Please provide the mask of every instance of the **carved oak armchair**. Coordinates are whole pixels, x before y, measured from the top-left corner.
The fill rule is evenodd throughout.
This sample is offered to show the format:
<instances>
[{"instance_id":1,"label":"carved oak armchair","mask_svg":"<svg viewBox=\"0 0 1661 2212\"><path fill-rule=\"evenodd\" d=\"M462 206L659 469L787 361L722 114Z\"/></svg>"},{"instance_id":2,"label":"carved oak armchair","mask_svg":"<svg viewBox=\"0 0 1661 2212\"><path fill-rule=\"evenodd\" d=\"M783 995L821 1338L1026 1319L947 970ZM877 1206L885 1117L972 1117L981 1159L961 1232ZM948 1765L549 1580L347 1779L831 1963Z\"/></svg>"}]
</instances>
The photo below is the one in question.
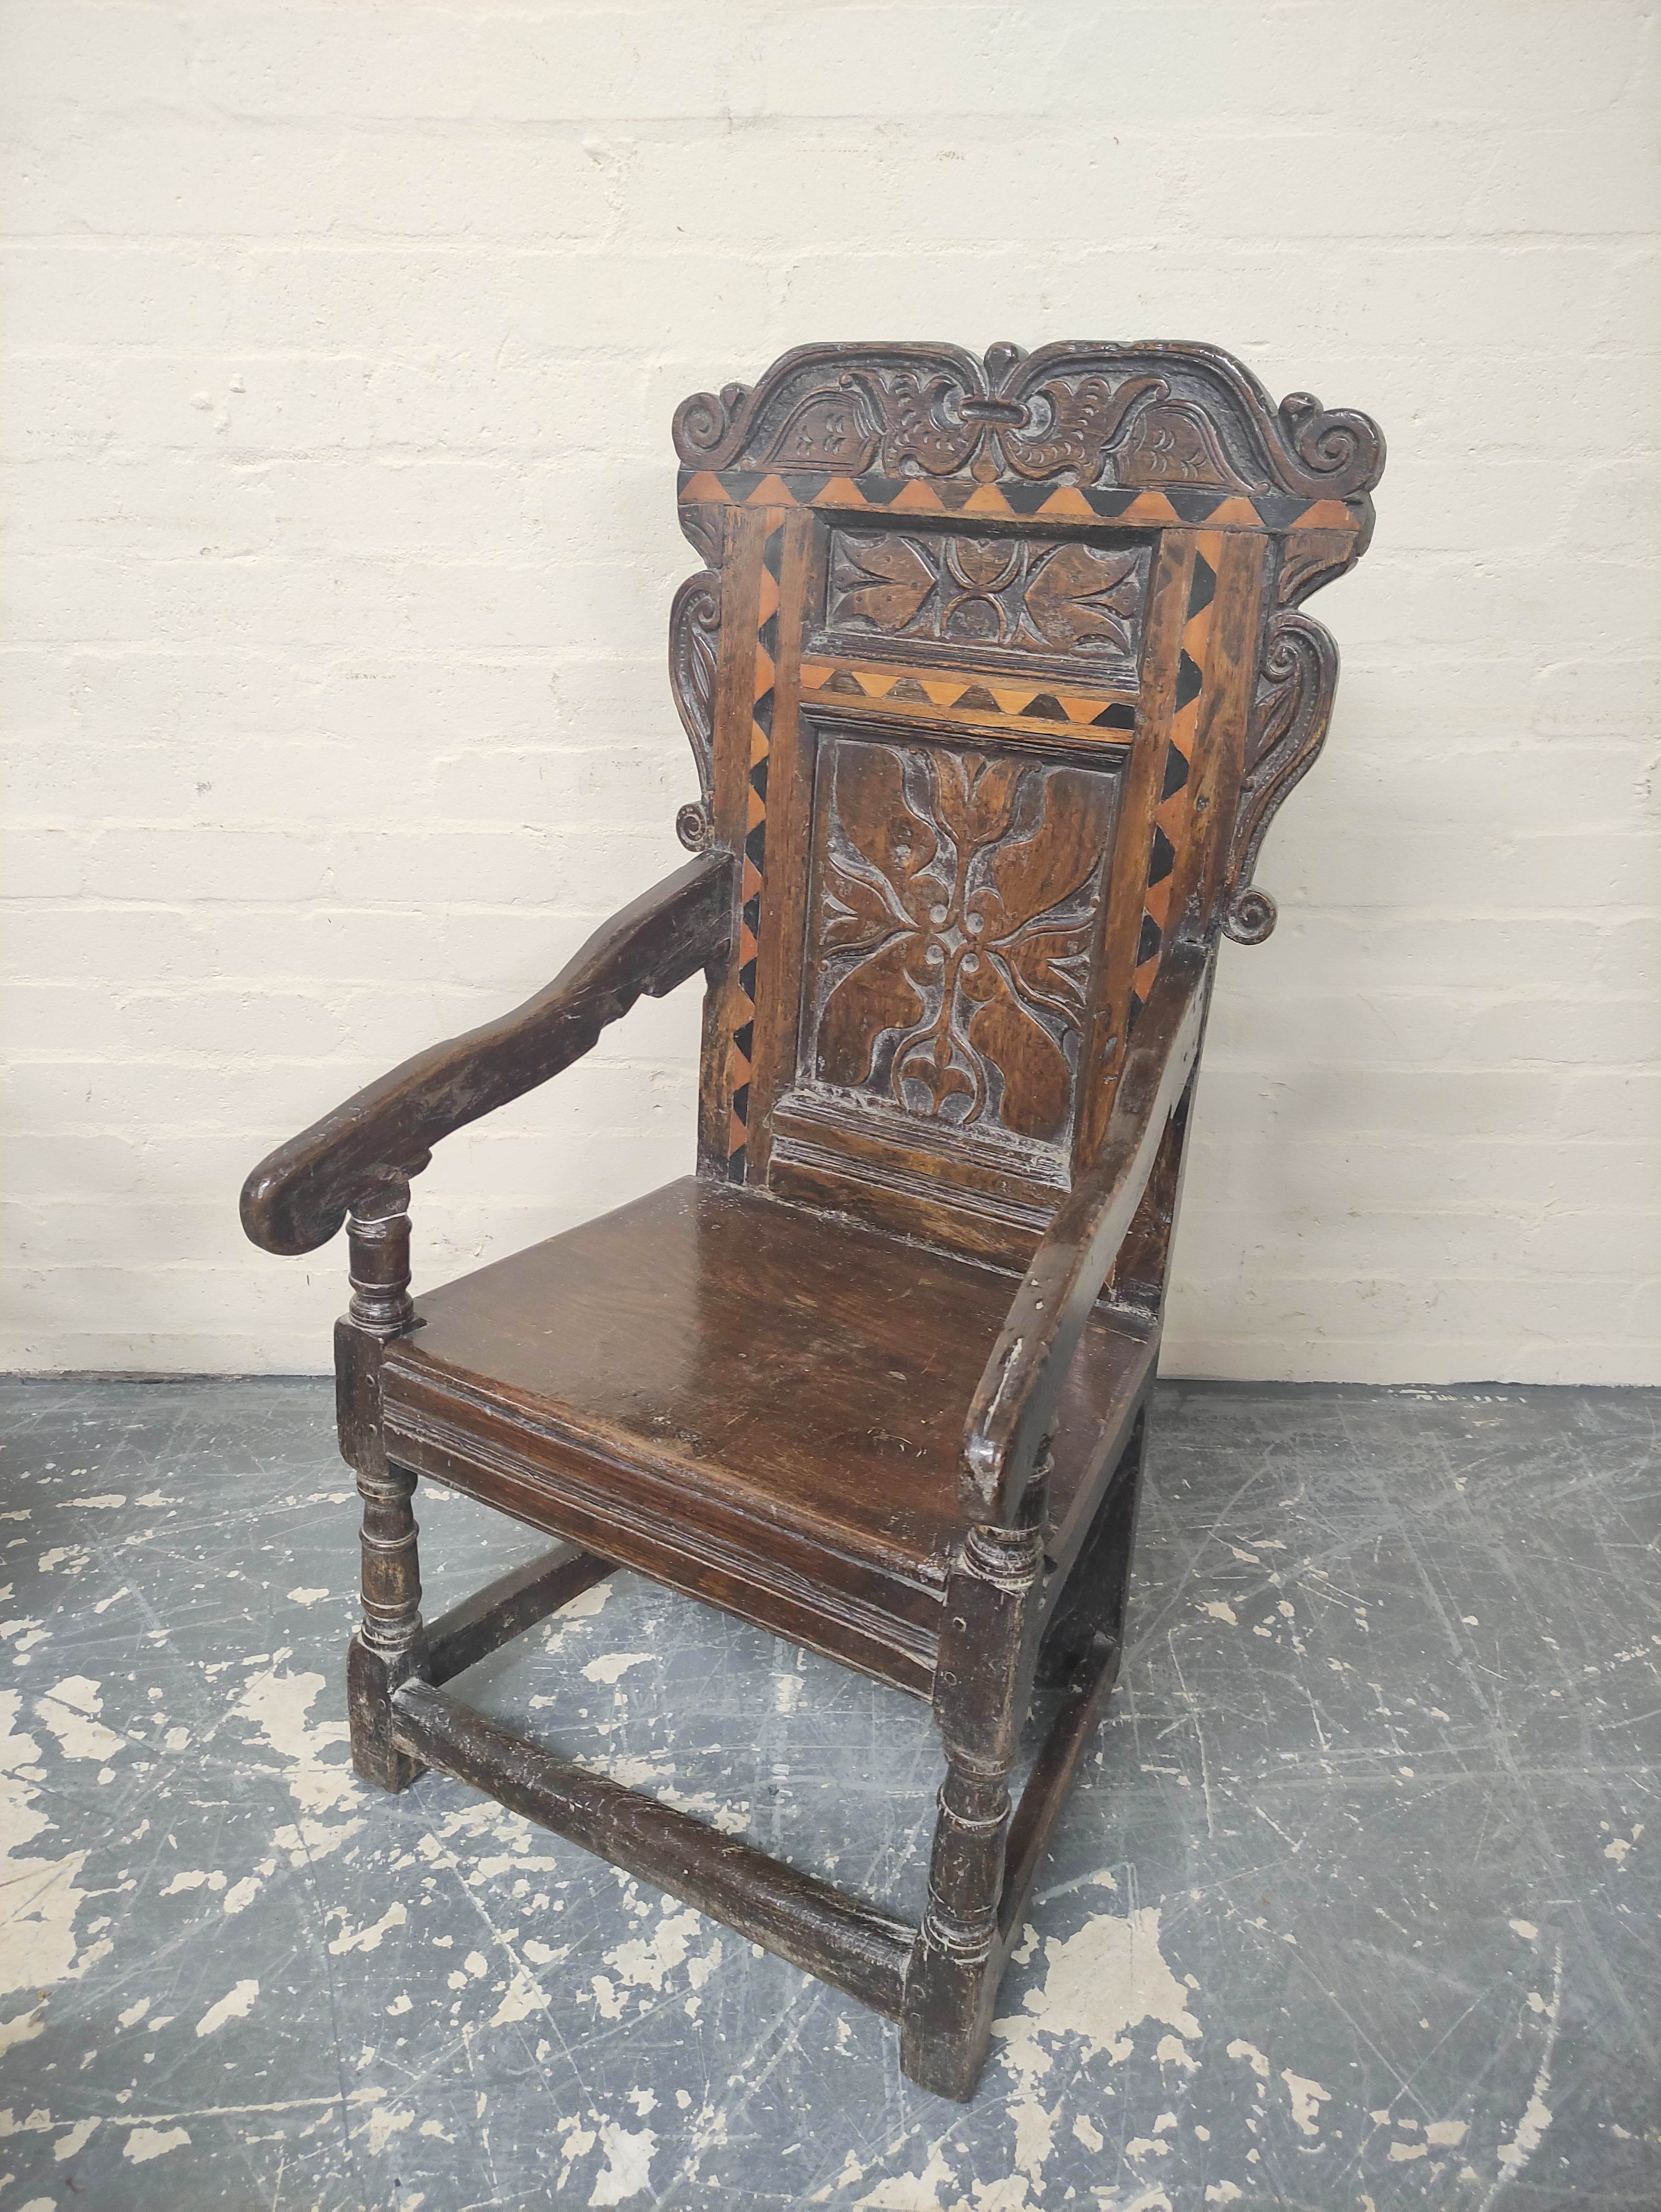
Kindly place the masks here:
<instances>
[{"instance_id":1,"label":"carved oak armchair","mask_svg":"<svg viewBox=\"0 0 1661 2212\"><path fill-rule=\"evenodd\" d=\"M905 2072L947 2097L970 2094L1021 1905L1119 1662L1138 1491L1196 1064L1219 936L1261 942L1275 915L1251 874L1269 820L1323 743L1336 676L1335 647L1299 604L1365 550L1384 447L1371 422L1295 394L1278 408L1230 356L1199 344L1076 345L972 355L947 345L812 346L677 413L682 526L709 565L681 587L671 617L671 679L703 786L677 823L695 859L603 927L553 983L513 1013L409 1060L263 1162L242 1194L246 1233L272 1253L308 1252L348 1223L352 1301L336 1335L340 1443L362 1494L362 1626L350 1651L350 1738L358 1773L392 1791L434 1765L684 1899L900 2021ZM446 1684L620 1564L929 1701L946 1767L920 1928L472 1712ZM410 1297L408 1188L438 1139L557 1074L633 1005L703 974L706 995L696 1176L414 1301ZM411 1494L424 1474L563 1540L431 1626L423 1624ZM1017 1808L1007 1786L1035 1681L1064 1693Z\"/></svg>"}]
</instances>

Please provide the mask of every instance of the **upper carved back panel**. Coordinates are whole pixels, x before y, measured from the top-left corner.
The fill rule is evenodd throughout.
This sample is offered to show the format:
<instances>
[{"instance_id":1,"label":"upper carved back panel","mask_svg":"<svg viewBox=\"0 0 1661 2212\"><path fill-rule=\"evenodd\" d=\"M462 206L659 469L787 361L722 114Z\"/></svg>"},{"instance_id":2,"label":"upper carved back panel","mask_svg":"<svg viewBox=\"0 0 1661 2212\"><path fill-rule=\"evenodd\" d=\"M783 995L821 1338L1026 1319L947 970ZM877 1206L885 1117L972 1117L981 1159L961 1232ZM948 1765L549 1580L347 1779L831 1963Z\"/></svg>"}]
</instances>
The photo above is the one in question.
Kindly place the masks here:
<instances>
[{"instance_id":1,"label":"upper carved back panel","mask_svg":"<svg viewBox=\"0 0 1661 2212\"><path fill-rule=\"evenodd\" d=\"M1125 1047L1173 933L1223 928L1246 943L1268 935L1275 909L1250 878L1267 821L1321 744L1336 672L1333 646L1297 603L1365 550L1383 444L1365 416L1325 413L1305 394L1275 408L1239 365L1205 347L993 349L983 362L949 347L803 348L757 385L689 400L677 416L683 525L709 564L676 598L671 672L703 787L679 823L685 842L725 844L742 855L732 953L709 1001L703 1083L701 1170L1017 1267L1104 1133Z\"/></svg>"}]
</instances>

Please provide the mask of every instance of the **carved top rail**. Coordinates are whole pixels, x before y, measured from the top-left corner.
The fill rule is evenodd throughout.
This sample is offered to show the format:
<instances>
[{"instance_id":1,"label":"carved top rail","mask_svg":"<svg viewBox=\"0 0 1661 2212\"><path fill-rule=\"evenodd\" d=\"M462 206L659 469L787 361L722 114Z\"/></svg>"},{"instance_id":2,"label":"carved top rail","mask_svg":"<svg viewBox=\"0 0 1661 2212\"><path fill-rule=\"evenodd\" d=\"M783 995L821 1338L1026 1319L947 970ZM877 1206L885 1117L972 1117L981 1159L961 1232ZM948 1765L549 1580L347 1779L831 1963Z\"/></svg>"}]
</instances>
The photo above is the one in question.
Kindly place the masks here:
<instances>
[{"instance_id":1,"label":"carved top rail","mask_svg":"<svg viewBox=\"0 0 1661 2212\"><path fill-rule=\"evenodd\" d=\"M1370 418L1294 392L1276 406L1250 373L1219 349L1195 343L1068 343L1025 353L1012 344L994 345L982 360L956 346L916 343L805 346L782 356L752 389L737 384L685 400L673 422L685 501L850 505L1082 521L1167 521L1269 530L1329 528L1366 533L1371 520L1370 490L1384 470L1384 441Z\"/></svg>"}]
</instances>

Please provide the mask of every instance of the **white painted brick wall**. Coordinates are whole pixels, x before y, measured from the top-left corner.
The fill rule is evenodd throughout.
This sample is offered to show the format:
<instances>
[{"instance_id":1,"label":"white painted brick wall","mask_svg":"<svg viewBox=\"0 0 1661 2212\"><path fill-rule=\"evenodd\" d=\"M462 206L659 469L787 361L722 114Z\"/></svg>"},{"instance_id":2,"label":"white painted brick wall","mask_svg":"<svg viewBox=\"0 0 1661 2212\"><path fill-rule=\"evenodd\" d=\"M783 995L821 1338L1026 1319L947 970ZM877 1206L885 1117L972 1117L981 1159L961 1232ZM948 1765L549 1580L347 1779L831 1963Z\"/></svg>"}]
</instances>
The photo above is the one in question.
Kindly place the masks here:
<instances>
[{"instance_id":1,"label":"white painted brick wall","mask_svg":"<svg viewBox=\"0 0 1661 2212\"><path fill-rule=\"evenodd\" d=\"M234 1200L253 1159L386 1064L539 986L602 915L679 860L669 825L693 778L661 672L668 599L694 561L673 525L672 406L808 338L1206 337L1238 351L1269 383L1375 412L1393 447L1372 555L1321 602L1347 659L1329 752L1273 831L1261 872L1283 913L1269 947L1225 952L1167 1344L1171 1370L1246 1376L1658 1380L1661 1314L1655 672L1658 665L1652 9L1642 0L1234 0L809 6L793 0L611 5L13 2L3 9L7 191L6 1035L12 1048L4 1366L252 1370L317 1367L342 1293L342 1251L277 1263L240 1241ZM688 994L641 1011L551 1090L447 1146L417 1190L418 1266L429 1281L679 1172L690 1163L697 1003Z\"/></svg>"}]
</instances>

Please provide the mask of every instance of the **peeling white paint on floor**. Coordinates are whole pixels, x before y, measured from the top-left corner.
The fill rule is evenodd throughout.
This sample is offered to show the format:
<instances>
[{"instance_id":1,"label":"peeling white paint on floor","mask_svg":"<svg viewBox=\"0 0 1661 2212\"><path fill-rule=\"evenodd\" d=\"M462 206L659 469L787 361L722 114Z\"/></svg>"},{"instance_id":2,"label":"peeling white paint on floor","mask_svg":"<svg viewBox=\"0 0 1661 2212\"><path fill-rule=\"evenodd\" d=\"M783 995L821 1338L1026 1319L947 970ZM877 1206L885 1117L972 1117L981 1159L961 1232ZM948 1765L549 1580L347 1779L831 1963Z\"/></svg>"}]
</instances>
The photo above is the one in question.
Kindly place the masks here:
<instances>
[{"instance_id":1,"label":"peeling white paint on floor","mask_svg":"<svg viewBox=\"0 0 1661 2212\"><path fill-rule=\"evenodd\" d=\"M1281 2078L1287 2091L1293 2124L1306 2136L1317 2136L1321 2131L1320 2106L1330 2100L1330 2092L1316 2081L1299 2075L1288 2069L1281 2071Z\"/></svg>"},{"instance_id":2,"label":"peeling white paint on floor","mask_svg":"<svg viewBox=\"0 0 1661 2212\"><path fill-rule=\"evenodd\" d=\"M1019 2078L1029 2081L1050 2071L1054 2061L1043 2039L1077 2035L1089 2057L1104 2052L1116 2059L1128 2058L1133 2047L1126 2032L1149 2021L1165 2023L1188 2041L1202 2033L1189 2006L1189 1992L1174 1974L1160 1951L1160 1907L1135 1907L1128 1916L1097 1913L1070 1939L1046 1938L1042 1948L1047 1972L1042 1986L1025 1992L1022 2013L996 2020L993 2033L1003 2044L1002 2063Z\"/></svg>"},{"instance_id":3,"label":"peeling white paint on floor","mask_svg":"<svg viewBox=\"0 0 1661 2212\"><path fill-rule=\"evenodd\" d=\"M134 2164L144 2164L191 2144L192 2138L187 2129L177 2126L164 2130L139 2125L130 2133L124 2146L123 2155Z\"/></svg>"},{"instance_id":4,"label":"peeling white paint on floor","mask_svg":"<svg viewBox=\"0 0 1661 2212\"><path fill-rule=\"evenodd\" d=\"M87 1893L76 1884L88 1854L74 1851L57 1859L21 1856L19 1848L56 1826L40 1806L40 1754L37 1741L15 1729L22 1700L16 1692L0 1692L0 1996L19 1990L40 1991L61 1980L74 1966L76 1954L76 1919Z\"/></svg>"},{"instance_id":5,"label":"peeling white paint on floor","mask_svg":"<svg viewBox=\"0 0 1661 2212\"><path fill-rule=\"evenodd\" d=\"M98 1683L79 1675L64 1678L36 1702L35 1715L56 1738L65 1758L106 1762L126 1747L124 1737L100 1723L97 1717L103 1709Z\"/></svg>"},{"instance_id":6,"label":"peeling white paint on floor","mask_svg":"<svg viewBox=\"0 0 1661 2212\"><path fill-rule=\"evenodd\" d=\"M587 1663L581 1669L585 1678L597 1684L615 1685L625 1673L636 1667L650 1663L652 1654L626 1652L617 1654L609 1654Z\"/></svg>"},{"instance_id":7,"label":"peeling white paint on floor","mask_svg":"<svg viewBox=\"0 0 1661 2212\"><path fill-rule=\"evenodd\" d=\"M1501 2142L1495 2154L1500 2172L1484 2203L1484 2212L1508 2184L1520 2176L1539 2148L1555 2116L1544 2100L1551 2087L1553 2063L1560 2031L1563 1954L1560 1945L1554 1954L1552 1997L1533 2008L1543 2021L1543 2048L1525 2106L1509 2139Z\"/></svg>"},{"instance_id":8,"label":"peeling white paint on floor","mask_svg":"<svg viewBox=\"0 0 1661 2212\"><path fill-rule=\"evenodd\" d=\"M249 1978L238 1981L231 1990L208 2010L196 2024L195 2033L199 2038L214 2034L228 2021L245 2018L252 2008L259 1994L260 1984L257 1978Z\"/></svg>"},{"instance_id":9,"label":"peeling white paint on floor","mask_svg":"<svg viewBox=\"0 0 1661 2212\"><path fill-rule=\"evenodd\" d=\"M307 1718L310 1707L325 1687L325 1677L316 1674L291 1674L274 1665L250 1677L233 1705L233 1717L252 1724L282 1761L283 1778L302 1815L298 1822L277 1828L272 1839L296 1867L333 1851L362 1830L362 1819L331 1822L322 1816L360 1803L364 1793L346 1760L324 1754L348 1742L350 1731L345 1722L311 1723Z\"/></svg>"},{"instance_id":10,"label":"peeling white paint on floor","mask_svg":"<svg viewBox=\"0 0 1661 2212\"><path fill-rule=\"evenodd\" d=\"M406 1925L408 1911L401 1902L395 1902L387 1907L378 1921L361 1929L353 1929L348 1923L327 1945L331 1955L340 1956L353 1952L367 1953L376 1949L389 1929Z\"/></svg>"},{"instance_id":11,"label":"peeling white paint on floor","mask_svg":"<svg viewBox=\"0 0 1661 2212\"><path fill-rule=\"evenodd\" d=\"M605 2161L587 2201L592 2207L623 2203L647 2191L650 2185L650 2167L657 2146L657 2135L650 2128L630 2132L614 2121L603 2122L599 2131L599 2147Z\"/></svg>"}]
</instances>

